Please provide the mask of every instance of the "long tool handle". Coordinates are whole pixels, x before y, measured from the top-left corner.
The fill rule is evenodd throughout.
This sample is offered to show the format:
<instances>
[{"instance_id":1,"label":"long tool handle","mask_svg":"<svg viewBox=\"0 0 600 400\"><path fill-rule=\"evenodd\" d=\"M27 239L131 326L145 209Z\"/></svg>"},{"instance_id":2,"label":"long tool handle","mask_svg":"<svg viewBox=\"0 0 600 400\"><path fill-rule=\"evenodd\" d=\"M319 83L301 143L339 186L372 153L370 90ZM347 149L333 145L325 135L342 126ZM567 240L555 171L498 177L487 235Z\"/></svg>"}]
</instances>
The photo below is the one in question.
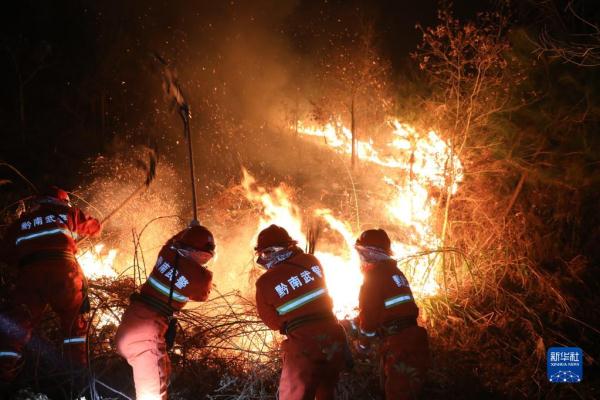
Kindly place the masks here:
<instances>
[{"instance_id":1,"label":"long tool handle","mask_svg":"<svg viewBox=\"0 0 600 400\"><path fill-rule=\"evenodd\" d=\"M100 221L101 226L102 225L108 220L111 218L136 196L138 193L146 187L145 183L141 185L133 192L119 205Z\"/></svg>"},{"instance_id":2,"label":"long tool handle","mask_svg":"<svg viewBox=\"0 0 600 400\"><path fill-rule=\"evenodd\" d=\"M111 218L119 211L145 187L146 187L145 183L141 185L133 192L119 205L100 221L100 225L102 225ZM89 236L81 236L76 240L77 244Z\"/></svg>"},{"instance_id":3,"label":"long tool handle","mask_svg":"<svg viewBox=\"0 0 600 400\"><path fill-rule=\"evenodd\" d=\"M193 218L194 221L198 221L197 208L197 198L195 180L195 174L194 161L192 141L190 125L189 120L190 120L189 111L186 107L182 107L181 111L184 124L185 135L187 139L190 171L191 182L192 196Z\"/></svg>"}]
</instances>

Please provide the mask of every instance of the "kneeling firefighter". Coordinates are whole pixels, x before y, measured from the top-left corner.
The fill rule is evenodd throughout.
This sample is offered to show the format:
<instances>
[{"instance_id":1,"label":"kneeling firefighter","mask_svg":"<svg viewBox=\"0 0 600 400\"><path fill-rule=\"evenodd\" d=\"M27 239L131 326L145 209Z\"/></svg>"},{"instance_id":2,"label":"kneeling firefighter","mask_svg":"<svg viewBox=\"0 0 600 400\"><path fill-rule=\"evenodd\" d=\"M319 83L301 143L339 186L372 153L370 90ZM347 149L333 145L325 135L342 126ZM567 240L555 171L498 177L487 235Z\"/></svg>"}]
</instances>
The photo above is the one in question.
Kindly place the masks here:
<instances>
[{"instance_id":1,"label":"kneeling firefighter","mask_svg":"<svg viewBox=\"0 0 600 400\"><path fill-rule=\"evenodd\" d=\"M336 385L340 372L345 368L346 358L346 340L345 333L332 312L333 305L331 297L327 293L323 269L317 258L302 251L284 228L272 225L260 232L255 249L258 257L257 263L267 270L256 282L256 301L258 314L264 323L272 330L278 330L288 338L282 343L283 365L279 388L279 400L292 400L333 399Z\"/></svg>"},{"instance_id":2,"label":"kneeling firefighter","mask_svg":"<svg viewBox=\"0 0 600 400\"><path fill-rule=\"evenodd\" d=\"M381 338L380 357L382 387L385 391L385 398L389 400L405 400L418 398L430 361L427 331L417 324L418 308L415 302L407 279L397 266L396 260L392 258L391 242L386 232L381 229L365 230L357 240L355 246L361 260L361 271L364 277L359 296L359 314L357 319L360 337L359 349L365 350L375 336Z\"/></svg>"},{"instance_id":3,"label":"kneeling firefighter","mask_svg":"<svg viewBox=\"0 0 600 400\"><path fill-rule=\"evenodd\" d=\"M165 244L159 253L158 260L147 280L142 286L139 292L132 295L130 304L123 315L121 323L116 334L117 351L132 366L137 400L167 399L167 389L170 370L170 362L167 352L172 345L175 337L176 320L173 315L183 308L189 300L196 301L206 301L212 288L212 272L207 269L205 265L214 255L215 247L214 237L209 230L194 221L188 228L178 233Z\"/></svg>"},{"instance_id":4,"label":"kneeling firefighter","mask_svg":"<svg viewBox=\"0 0 600 400\"><path fill-rule=\"evenodd\" d=\"M87 366L87 349L86 344L87 322L83 315L89 310L85 277L75 257L77 240L85 236L94 236L100 233L101 225L97 219L88 216L76 207L72 207L67 192L59 188L53 186L34 198L32 207L8 227L2 246L2 258L9 264L18 265L17 283L10 295L7 308L0 313L0 382L7 383L13 380L17 374L24 346L30 341L33 330L41 320L45 307L49 304L53 310L60 318L63 341L62 351L66 365L71 371L79 371Z\"/></svg>"}]
</instances>

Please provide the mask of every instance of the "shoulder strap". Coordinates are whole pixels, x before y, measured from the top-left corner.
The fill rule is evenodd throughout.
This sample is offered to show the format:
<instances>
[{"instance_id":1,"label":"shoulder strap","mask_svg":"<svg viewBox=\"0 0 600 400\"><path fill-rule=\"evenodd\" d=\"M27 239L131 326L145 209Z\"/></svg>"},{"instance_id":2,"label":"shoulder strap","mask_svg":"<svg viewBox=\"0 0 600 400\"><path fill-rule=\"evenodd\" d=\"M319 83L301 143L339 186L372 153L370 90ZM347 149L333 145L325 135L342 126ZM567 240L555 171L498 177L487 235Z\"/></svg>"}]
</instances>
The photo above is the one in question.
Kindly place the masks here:
<instances>
[{"instance_id":1,"label":"shoulder strap","mask_svg":"<svg viewBox=\"0 0 600 400\"><path fill-rule=\"evenodd\" d=\"M176 277L178 273L177 267L179 258L179 254L175 249L175 257L174 264L171 270L172 274L170 280L170 289L168 302L168 306L171 307L173 296Z\"/></svg>"}]
</instances>

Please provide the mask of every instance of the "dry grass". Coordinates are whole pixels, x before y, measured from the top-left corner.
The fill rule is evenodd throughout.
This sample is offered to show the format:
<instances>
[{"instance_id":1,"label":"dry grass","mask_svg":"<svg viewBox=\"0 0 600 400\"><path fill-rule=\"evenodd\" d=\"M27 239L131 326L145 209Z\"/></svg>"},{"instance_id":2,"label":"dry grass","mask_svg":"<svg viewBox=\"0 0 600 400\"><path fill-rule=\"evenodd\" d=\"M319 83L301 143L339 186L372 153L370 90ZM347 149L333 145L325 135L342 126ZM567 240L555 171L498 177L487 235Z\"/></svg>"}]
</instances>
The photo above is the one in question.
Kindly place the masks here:
<instances>
[{"instance_id":1,"label":"dry grass","mask_svg":"<svg viewBox=\"0 0 600 400\"><path fill-rule=\"evenodd\" d=\"M426 398L594 398L594 378L586 377L581 385L549 385L545 377L545 351L552 345L570 345L582 347L586 353L585 369L595 366L600 333L594 324L598 319L599 291L594 276L595 267L590 265L585 257L579 255L562 262L539 238L553 229L560 229L558 224L542 227L535 225L536 218L525 203L516 202L508 215L505 208L515 193L498 178L498 174L482 173L467 181L456 196L449 217L447 247L414 256L443 259L443 290L440 295L422 300L420 306L430 334L434 361L426 391ZM273 399L276 393L280 361L278 350L279 335L274 335L259 321L252 301L238 292L226 292L183 311L180 320L181 329L171 356L173 370L171 390L172 398L247 399ZM129 366L114 352L114 333L129 296L145 279L145 266L138 236L134 235L134 254L132 266L119 279L90 281L92 308L89 336L91 371L95 379L129 396L134 392ZM378 399L378 367L373 359L359 361L354 371L341 378L338 395L343 399ZM47 338L32 347L21 383L35 388L45 386L41 376L50 373L38 351L48 347L47 342L59 339L56 321L49 315L39 327L36 337ZM238 215L246 213L237 196L228 192L224 208L236 208ZM8 271L3 268L1 276L5 283L10 281ZM97 384L99 393L109 394L109 390ZM69 378L51 371L55 380ZM554 257L539 257L544 250ZM503 169L484 165L490 170ZM556 260L548 265L547 259Z\"/></svg>"}]
</instances>

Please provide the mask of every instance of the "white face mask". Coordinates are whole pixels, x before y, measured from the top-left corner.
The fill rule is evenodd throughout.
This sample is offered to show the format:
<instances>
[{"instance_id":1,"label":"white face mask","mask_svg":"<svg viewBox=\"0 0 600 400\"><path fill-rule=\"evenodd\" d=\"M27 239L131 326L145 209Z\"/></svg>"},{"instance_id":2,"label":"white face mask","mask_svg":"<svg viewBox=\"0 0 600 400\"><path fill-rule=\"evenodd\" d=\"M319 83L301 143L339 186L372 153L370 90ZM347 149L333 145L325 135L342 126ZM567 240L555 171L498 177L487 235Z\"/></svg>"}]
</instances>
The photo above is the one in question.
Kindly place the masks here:
<instances>
[{"instance_id":1,"label":"white face mask","mask_svg":"<svg viewBox=\"0 0 600 400\"><path fill-rule=\"evenodd\" d=\"M358 253L362 263L375 263L388 260L393 260L393 257L384 250L376 247L368 246L355 245L355 249L356 249Z\"/></svg>"},{"instance_id":2,"label":"white face mask","mask_svg":"<svg viewBox=\"0 0 600 400\"><path fill-rule=\"evenodd\" d=\"M257 263L266 269L269 269L287 259L292 256L294 252L290 249L286 247L273 246L258 252Z\"/></svg>"}]
</instances>

